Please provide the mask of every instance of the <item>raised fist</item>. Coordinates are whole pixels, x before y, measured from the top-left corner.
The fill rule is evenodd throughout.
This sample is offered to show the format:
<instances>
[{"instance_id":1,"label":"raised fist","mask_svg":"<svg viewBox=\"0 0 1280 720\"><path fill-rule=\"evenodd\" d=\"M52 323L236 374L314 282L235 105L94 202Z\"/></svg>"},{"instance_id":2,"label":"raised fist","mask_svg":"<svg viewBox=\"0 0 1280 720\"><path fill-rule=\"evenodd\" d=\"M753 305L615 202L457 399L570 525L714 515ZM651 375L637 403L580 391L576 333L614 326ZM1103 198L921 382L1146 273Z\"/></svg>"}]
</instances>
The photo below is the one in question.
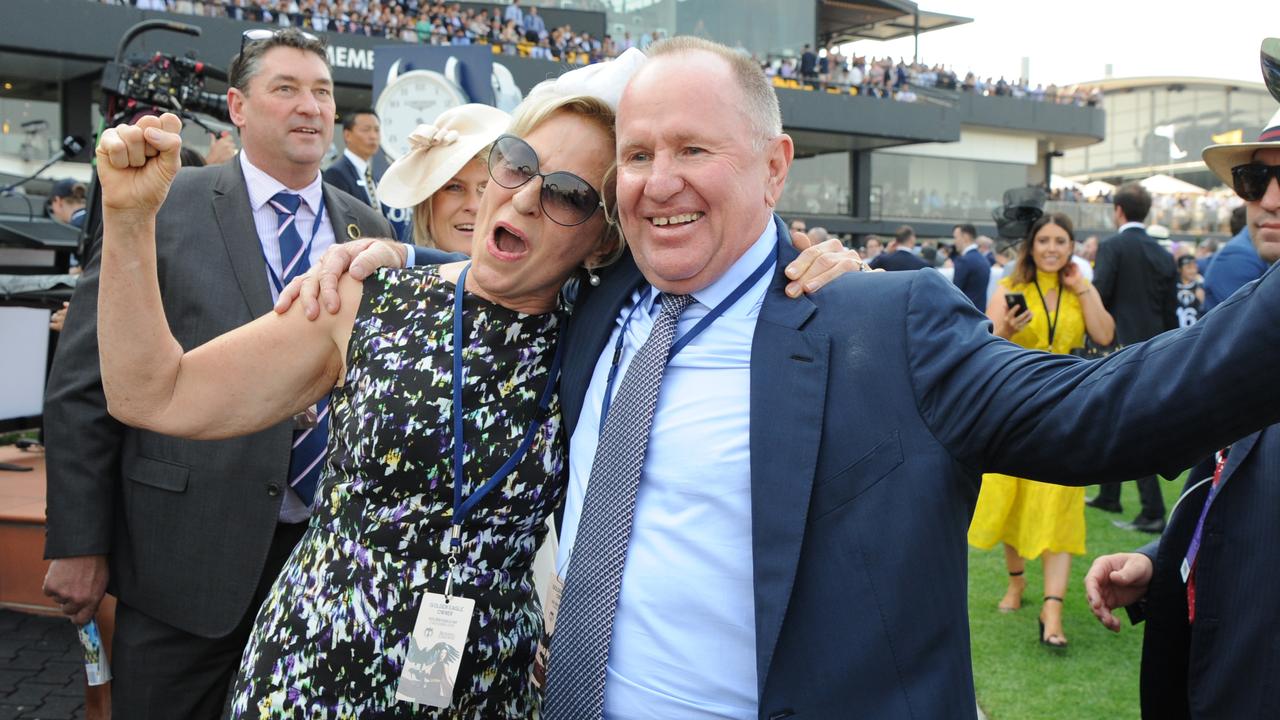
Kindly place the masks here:
<instances>
[{"instance_id":1,"label":"raised fist","mask_svg":"<svg viewBox=\"0 0 1280 720\"><path fill-rule=\"evenodd\" d=\"M145 216L154 215L163 203L169 188L180 167L181 121L176 115L168 113L158 117L145 116L132 125L121 125L107 130L102 134L96 150L98 179L102 195L104 213L131 213Z\"/></svg>"}]
</instances>

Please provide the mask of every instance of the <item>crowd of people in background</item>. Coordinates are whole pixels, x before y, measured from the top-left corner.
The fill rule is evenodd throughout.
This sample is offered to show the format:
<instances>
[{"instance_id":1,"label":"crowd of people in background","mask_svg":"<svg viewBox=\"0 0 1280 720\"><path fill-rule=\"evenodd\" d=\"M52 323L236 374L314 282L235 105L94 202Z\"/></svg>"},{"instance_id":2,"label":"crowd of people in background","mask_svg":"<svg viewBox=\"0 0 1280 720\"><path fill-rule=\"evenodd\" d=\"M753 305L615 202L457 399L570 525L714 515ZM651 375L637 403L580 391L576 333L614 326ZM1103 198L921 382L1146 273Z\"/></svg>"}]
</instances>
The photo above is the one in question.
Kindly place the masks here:
<instances>
[{"instance_id":1,"label":"crowd of people in background","mask_svg":"<svg viewBox=\"0 0 1280 720\"><path fill-rule=\"evenodd\" d=\"M1039 102L1095 107L1102 105L1103 95L1101 88L1080 85L1064 86L1036 84L1033 88L1024 78L1009 80L1004 77L981 76L969 70L962 78L951 65L908 62L904 57L895 61L890 57L843 56L835 46L820 52L806 43L798 56L780 56L760 61L766 75L784 81L792 80L819 89L831 88L879 97L887 97L906 102L919 100L914 88L923 88L965 92L984 96L1024 98Z\"/></svg>"},{"instance_id":2,"label":"crowd of people in background","mask_svg":"<svg viewBox=\"0 0 1280 720\"><path fill-rule=\"evenodd\" d=\"M298 27L305 30L364 35L432 45L488 45L501 47L502 53L584 65L610 59L633 47L643 50L662 38L662 31L597 37L566 25L549 27L535 5L513 0L503 8L484 10L428 0L97 0L102 3L133 5L142 9ZM905 58L844 56L834 46L821 52L806 44L798 56L787 55L758 60L767 76L820 89L831 88L906 102L918 101L917 87L961 91L984 96L1026 98L1036 101L1081 106L1101 106L1103 94L1099 87L1042 85L1031 86L1027 80L979 75L970 70L962 78L951 65L908 62Z\"/></svg>"},{"instance_id":3,"label":"crowd of people in background","mask_svg":"<svg viewBox=\"0 0 1280 720\"><path fill-rule=\"evenodd\" d=\"M629 32L616 40L609 35L598 37L567 25L549 26L535 5L521 5L520 0L514 0L504 7L486 11L457 3L431 2L427 0L98 0L108 4L132 4L141 9L265 23L304 30L371 36L432 45L467 45L482 44L500 47L503 54L538 58L577 64L586 64L614 57L632 47L644 49L661 38L659 30L633 38Z\"/></svg>"}]
</instances>

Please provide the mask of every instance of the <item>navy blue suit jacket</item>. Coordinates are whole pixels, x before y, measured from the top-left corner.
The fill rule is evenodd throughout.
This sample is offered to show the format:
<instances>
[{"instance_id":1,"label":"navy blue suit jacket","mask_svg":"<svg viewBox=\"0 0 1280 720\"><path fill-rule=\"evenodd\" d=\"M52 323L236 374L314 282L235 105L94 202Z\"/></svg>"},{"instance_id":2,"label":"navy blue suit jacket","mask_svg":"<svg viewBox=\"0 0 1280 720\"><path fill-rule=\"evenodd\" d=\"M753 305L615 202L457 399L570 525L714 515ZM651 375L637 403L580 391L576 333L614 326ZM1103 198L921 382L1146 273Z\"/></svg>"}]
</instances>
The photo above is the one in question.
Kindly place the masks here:
<instances>
[{"instance_id":1,"label":"navy blue suit jacket","mask_svg":"<svg viewBox=\"0 0 1280 720\"><path fill-rule=\"evenodd\" d=\"M986 305L986 297L991 270L991 266L985 256L977 250L963 252L953 259L954 274L953 282L970 301L980 310L985 311Z\"/></svg>"},{"instance_id":2,"label":"navy blue suit jacket","mask_svg":"<svg viewBox=\"0 0 1280 720\"><path fill-rule=\"evenodd\" d=\"M322 172L324 181L344 191L367 204L372 206L373 202L365 186L364 178L358 173L349 158L344 154ZM373 164L373 170L375 182L380 180L386 168L386 164L378 162L377 155L369 161Z\"/></svg>"},{"instance_id":3,"label":"navy blue suit jacket","mask_svg":"<svg viewBox=\"0 0 1280 720\"><path fill-rule=\"evenodd\" d=\"M985 317L937 272L847 274L810 297L788 299L782 269L797 253L783 241L778 266L763 304L752 343L750 440L759 718L972 718L975 708L967 621L966 532L983 470L1072 484L1115 481L1188 466L1230 439L1280 420L1280 384L1255 382L1274 366L1280 332L1272 310L1280 300L1280 278L1271 273L1254 289L1261 299L1229 303L1194 326L1092 361L1025 350L992 335ZM599 288L584 287L567 331L560 399L569 432L576 426L593 370L625 302L643 278L629 255L606 273ZM786 227L777 219L779 238L787 238Z\"/></svg>"},{"instance_id":4,"label":"navy blue suit jacket","mask_svg":"<svg viewBox=\"0 0 1280 720\"><path fill-rule=\"evenodd\" d=\"M1143 606L1146 622L1141 673L1142 717L1151 719L1212 718L1280 718L1280 548L1280 444L1280 426L1272 426L1236 442L1224 468L1223 487L1208 512L1196 570L1196 623L1188 623L1187 596L1180 569L1208 494L1208 482L1186 494L1157 546L1143 550L1154 558L1154 574Z\"/></svg>"}]
</instances>

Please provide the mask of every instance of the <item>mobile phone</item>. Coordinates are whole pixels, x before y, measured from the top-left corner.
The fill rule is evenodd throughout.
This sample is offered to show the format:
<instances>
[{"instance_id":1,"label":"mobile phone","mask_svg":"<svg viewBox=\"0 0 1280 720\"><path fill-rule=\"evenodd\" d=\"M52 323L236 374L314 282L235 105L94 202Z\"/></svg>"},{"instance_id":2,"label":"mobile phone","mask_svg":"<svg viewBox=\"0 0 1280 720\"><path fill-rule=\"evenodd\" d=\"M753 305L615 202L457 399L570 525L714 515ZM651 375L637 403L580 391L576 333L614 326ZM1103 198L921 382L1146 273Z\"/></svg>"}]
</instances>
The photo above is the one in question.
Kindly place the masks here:
<instances>
[{"instance_id":1,"label":"mobile phone","mask_svg":"<svg viewBox=\"0 0 1280 720\"><path fill-rule=\"evenodd\" d=\"M1008 309L1016 314L1024 313L1028 311L1028 305L1024 294L1020 293L1006 293L1005 298Z\"/></svg>"}]
</instances>

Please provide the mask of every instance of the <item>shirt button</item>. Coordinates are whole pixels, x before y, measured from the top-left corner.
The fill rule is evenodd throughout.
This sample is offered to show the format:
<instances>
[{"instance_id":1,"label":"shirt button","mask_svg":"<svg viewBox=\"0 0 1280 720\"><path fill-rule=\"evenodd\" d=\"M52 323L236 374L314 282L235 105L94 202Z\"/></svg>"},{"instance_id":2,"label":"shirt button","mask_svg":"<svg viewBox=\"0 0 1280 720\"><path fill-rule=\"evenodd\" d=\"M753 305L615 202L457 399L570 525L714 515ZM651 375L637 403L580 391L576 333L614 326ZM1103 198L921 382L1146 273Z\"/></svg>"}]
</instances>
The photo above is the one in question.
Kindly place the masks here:
<instances>
[{"instance_id":1,"label":"shirt button","mask_svg":"<svg viewBox=\"0 0 1280 720\"><path fill-rule=\"evenodd\" d=\"M281 490L280 485L276 483L271 483L267 485L267 492L269 496L274 497L278 496Z\"/></svg>"}]
</instances>

